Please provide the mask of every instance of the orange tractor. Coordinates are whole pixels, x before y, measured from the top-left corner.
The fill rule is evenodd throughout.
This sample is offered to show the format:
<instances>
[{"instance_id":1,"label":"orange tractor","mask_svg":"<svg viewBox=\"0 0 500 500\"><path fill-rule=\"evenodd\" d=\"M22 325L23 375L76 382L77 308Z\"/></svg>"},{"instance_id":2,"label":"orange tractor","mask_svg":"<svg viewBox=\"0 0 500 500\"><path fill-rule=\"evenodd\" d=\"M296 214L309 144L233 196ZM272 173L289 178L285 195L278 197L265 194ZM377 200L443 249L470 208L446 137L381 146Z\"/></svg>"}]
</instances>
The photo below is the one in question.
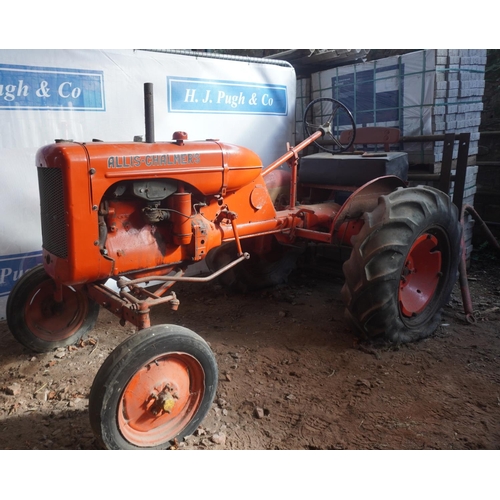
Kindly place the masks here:
<instances>
[{"instance_id":1,"label":"orange tractor","mask_svg":"<svg viewBox=\"0 0 500 500\"><path fill-rule=\"evenodd\" d=\"M8 327L19 342L33 351L43 352L77 343L95 325L101 305L139 331L116 348L100 367L91 389L89 408L91 426L101 446L111 449L165 448L195 431L210 408L217 390L218 372L215 357L206 342L194 332L176 325L150 325L150 307L162 303L176 310L180 303L172 288L177 282L205 282L218 278L228 286L247 289L282 283L307 245L333 245L352 248L343 268L345 281L342 291L347 316L360 335L396 343L415 341L433 333L440 321L440 313L456 282L461 254L461 227L457 210L445 193L429 187L407 187L407 154L395 151L365 156L349 152L357 131L350 111L335 99L321 98L310 103L303 118L307 138L265 169L254 151L214 140L188 142L185 132L175 132L171 142L155 142L151 84L145 84L146 134L145 142L114 143L58 141L39 150L36 157L40 196L44 263L24 274L8 297L7 310ZM203 260L207 265L204 275L191 276L185 271ZM322 151L299 159L299 153L315 142ZM347 131L347 143L340 139L340 130Z\"/></svg>"}]
</instances>

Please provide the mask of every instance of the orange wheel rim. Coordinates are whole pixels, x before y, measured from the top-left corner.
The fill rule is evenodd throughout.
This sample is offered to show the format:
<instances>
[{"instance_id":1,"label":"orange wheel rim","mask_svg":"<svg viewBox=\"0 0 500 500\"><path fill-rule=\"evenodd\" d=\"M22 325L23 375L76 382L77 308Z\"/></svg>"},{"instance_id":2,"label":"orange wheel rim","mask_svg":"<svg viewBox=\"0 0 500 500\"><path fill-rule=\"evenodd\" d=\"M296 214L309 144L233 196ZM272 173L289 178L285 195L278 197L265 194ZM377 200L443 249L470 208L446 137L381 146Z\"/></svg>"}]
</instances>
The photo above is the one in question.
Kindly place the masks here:
<instances>
[{"instance_id":1,"label":"orange wheel rim","mask_svg":"<svg viewBox=\"0 0 500 500\"><path fill-rule=\"evenodd\" d=\"M123 392L119 402L117 419L120 432L130 443L140 447L152 447L164 444L177 436L190 422L200 407L204 393L204 371L200 363L193 356L183 353L170 353L152 359L136 372L128 383Z\"/></svg>"},{"instance_id":2,"label":"orange wheel rim","mask_svg":"<svg viewBox=\"0 0 500 500\"><path fill-rule=\"evenodd\" d=\"M424 234L418 238L412 246L406 259L402 272L399 291L399 301L402 313L407 317L412 317L424 311L431 302L438 286L441 274L442 260L442 255L438 248L438 240L434 235L428 234Z\"/></svg>"},{"instance_id":3,"label":"orange wheel rim","mask_svg":"<svg viewBox=\"0 0 500 500\"><path fill-rule=\"evenodd\" d=\"M80 292L68 287L63 287L63 300L61 304L56 303L54 299L55 289L55 285L53 281L49 279L41 283L37 289L29 296L25 306L25 316L27 325L31 332L38 338L45 341L58 341L66 339L72 336L82 325L88 312L88 303L84 295Z\"/></svg>"}]
</instances>

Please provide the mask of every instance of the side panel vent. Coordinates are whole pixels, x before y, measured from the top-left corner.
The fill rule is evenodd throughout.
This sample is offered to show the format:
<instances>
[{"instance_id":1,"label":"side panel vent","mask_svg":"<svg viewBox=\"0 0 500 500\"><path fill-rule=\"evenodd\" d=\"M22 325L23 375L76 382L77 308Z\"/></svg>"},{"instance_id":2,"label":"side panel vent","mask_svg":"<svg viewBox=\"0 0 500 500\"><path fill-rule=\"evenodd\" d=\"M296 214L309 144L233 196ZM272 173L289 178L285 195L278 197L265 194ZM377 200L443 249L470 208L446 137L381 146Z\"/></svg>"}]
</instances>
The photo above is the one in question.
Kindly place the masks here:
<instances>
[{"instance_id":1,"label":"side panel vent","mask_svg":"<svg viewBox=\"0 0 500 500\"><path fill-rule=\"evenodd\" d=\"M38 175L40 198L43 248L57 257L64 258L68 258L67 229L65 215L65 211L63 181L63 175L62 170L55 168L38 168Z\"/></svg>"}]
</instances>

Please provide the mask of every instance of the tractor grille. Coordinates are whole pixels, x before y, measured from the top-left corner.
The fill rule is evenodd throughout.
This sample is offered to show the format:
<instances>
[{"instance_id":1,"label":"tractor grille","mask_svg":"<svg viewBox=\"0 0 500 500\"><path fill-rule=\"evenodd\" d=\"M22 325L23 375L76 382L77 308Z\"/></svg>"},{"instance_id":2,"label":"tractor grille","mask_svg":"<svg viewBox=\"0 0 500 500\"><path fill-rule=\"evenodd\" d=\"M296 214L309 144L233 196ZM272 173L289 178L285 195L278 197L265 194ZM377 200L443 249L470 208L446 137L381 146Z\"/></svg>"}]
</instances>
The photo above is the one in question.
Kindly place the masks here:
<instances>
[{"instance_id":1,"label":"tractor grille","mask_svg":"<svg viewBox=\"0 0 500 500\"><path fill-rule=\"evenodd\" d=\"M38 175L40 198L43 248L54 255L63 258L67 258L68 254L67 241L67 231L65 217L63 178L62 170L55 168L38 168Z\"/></svg>"}]
</instances>

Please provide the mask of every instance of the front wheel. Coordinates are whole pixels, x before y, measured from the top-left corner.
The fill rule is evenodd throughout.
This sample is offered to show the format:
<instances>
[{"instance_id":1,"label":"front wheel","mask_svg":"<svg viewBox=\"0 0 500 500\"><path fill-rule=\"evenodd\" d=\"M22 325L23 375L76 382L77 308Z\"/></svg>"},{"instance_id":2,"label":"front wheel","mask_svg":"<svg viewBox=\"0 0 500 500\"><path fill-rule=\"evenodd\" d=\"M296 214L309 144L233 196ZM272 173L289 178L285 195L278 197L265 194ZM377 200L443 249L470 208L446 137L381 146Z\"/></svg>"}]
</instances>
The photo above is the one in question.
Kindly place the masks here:
<instances>
[{"instance_id":1,"label":"front wheel","mask_svg":"<svg viewBox=\"0 0 500 500\"><path fill-rule=\"evenodd\" d=\"M407 343L427 337L435 331L440 321L441 310L448 300L458 276L458 268L461 256L461 228L456 207L445 193L426 186L411 188L401 188L381 198L375 210L364 215L364 225L359 234L352 239L353 245L351 256L343 265L345 281L342 291L342 296L346 305L346 315L361 335L368 338L381 338L391 343Z\"/></svg>"},{"instance_id":2,"label":"front wheel","mask_svg":"<svg viewBox=\"0 0 500 500\"><path fill-rule=\"evenodd\" d=\"M89 401L89 411L91 427L101 447L109 449L168 449L174 439L180 440L194 432L208 412L216 393L218 377L218 369L214 355L206 342L192 331L180 326L170 325L158 325L143 330L118 346L105 361L97 373L92 386Z\"/></svg>"},{"instance_id":3,"label":"front wheel","mask_svg":"<svg viewBox=\"0 0 500 500\"><path fill-rule=\"evenodd\" d=\"M99 311L99 305L93 301L81 290L63 286L61 303L56 302L54 298L56 287L54 280L48 275L42 265L38 265L24 274L17 282L8 297L6 310L8 326L14 337L27 348L36 352L48 352L56 348L63 347L76 344L85 334L95 326Z\"/></svg>"}]
</instances>

